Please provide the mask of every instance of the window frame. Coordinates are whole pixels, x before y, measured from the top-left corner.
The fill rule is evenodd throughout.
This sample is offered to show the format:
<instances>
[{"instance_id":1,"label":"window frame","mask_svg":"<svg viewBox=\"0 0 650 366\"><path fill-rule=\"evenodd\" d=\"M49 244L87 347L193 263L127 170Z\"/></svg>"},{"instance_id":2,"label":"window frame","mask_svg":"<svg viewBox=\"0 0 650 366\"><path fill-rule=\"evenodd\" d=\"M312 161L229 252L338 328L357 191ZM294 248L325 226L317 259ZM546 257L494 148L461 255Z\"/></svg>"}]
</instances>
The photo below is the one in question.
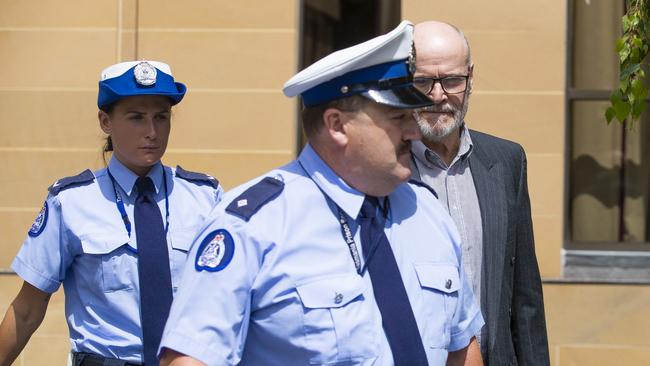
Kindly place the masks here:
<instances>
[{"instance_id":1,"label":"window frame","mask_svg":"<svg viewBox=\"0 0 650 366\"><path fill-rule=\"evenodd\" d=\"M612 241L589 242L572 240L571 235L572 214L571 179L573 140L573 103L579 101L609 101L611 90L578 89L573 87L574 36L575 32L574 28L575 6L577 0L567 0L565 86L565 138L564 201L563 239L562 262L562 279L550 279L543 282L609 283L644 284L650 283L650 241L633 243L628 242ZM625 0L621 0L621 6L625 6ZM650 96L645 100L650 103Z\"/></svg>"}]
</instances>

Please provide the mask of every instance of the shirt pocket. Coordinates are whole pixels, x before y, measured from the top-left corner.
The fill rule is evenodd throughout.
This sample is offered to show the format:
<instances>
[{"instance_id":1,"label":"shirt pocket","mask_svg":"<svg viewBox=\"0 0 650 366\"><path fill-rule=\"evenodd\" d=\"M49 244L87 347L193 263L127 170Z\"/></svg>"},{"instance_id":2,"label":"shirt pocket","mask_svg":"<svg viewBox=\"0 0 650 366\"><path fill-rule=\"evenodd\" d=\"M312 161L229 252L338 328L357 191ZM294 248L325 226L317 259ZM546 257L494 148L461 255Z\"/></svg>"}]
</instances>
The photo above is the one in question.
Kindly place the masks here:
<instances>
[{"instance_id":1,"label":"shirt pocket","mask_svg":"<svg viewBox=\"0 0 650 366\"><path fill-rule=\"evenodd\" d=\"M297 285L297 292L303 307L303 324L307 347L314 353L309 364L342 364L346 362L356 363L360 361L376 357L378 342L374 324L374 315L370 302L365 300L363 293L366 289L366 285L361 277L355 273L322 278Z\"/></svg>"},{"instance_id":2,"label":"shirt pocket","mask_svg":"<svg viewBox=\"0 0 650 366\"><path fill-rule=\"evenodd\" d=\"M451 327L458 300L458 294L461 286L458 266L453 264L439 263L415 263L415 268L422 291L422 301L423 311L425 315L424 334L423 341L428 347L435 348L448 348L450 343L451 331Z\"/></svg>"},{"instance_id":3,"label":"shirt pocket","mask_svg":"<svg viewBox=\"0 0 650 366\"><path fill-rule=\"evenodd\" d=\"M128 245L129 238L120 236L116 237L98 234L83 236L80 240L83 252L83 257L79 259L81 265L89 265L101 268L101 284L103 292L110 292L136 289L137 275L137 255L134 249Z\"/></svg>"},{"instance_id":4,"label":"shirt pocket","mask_svg":"<svg viewBox=\"0 0 650 366\"><path fill-rule=\"evenodd\" d=\"M172 280L173 291L175 293L178 287L183 269L187 260L187 256L189 251L192 246L193 242L197 235L200 225L196 225L191 227L176 229L168 234L168 240L170 243L171 248L170 255L170 265Z\"/></svg>"}]
</instances>

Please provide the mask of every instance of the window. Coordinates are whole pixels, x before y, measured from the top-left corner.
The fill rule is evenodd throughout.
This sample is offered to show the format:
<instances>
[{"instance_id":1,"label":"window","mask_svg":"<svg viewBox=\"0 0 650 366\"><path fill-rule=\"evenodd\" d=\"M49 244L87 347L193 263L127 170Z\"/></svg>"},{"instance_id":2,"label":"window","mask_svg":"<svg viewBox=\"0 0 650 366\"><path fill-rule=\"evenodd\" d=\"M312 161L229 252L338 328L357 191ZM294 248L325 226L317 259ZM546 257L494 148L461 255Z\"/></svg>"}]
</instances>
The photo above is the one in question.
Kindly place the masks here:
<instances>
[{"instance_id":1,"label":"window","mask_svg":"<svg viewBox=\"0 0 650 366\"><path fill-rule=\"evenodd\" d=\"M351 46L388 32L397 26L401 20L401 0L302 0L301 5L301 31L299 69L303 69L321 58L337 50ZM306 141L299 128L298 148L299 152Z\"/></svg>"},{"instance_id":2,"label":"window","mask_svg":"<svg viewBox=\"0 0 650 366\"><path fill-rule=\"evenodd\" d=\"M622 32L621 18L624 12L625 1L568 0L567 76L566 107L568 154L568 196L565 235L565 277L602 281L646 281L650 278L650 244L650 113L646 112L634 130L627 130L615 120L608 126L603 115L609 104L609 94L618 84L618 59L615 50L615 42Z\"/></svg>"}]
</instances>

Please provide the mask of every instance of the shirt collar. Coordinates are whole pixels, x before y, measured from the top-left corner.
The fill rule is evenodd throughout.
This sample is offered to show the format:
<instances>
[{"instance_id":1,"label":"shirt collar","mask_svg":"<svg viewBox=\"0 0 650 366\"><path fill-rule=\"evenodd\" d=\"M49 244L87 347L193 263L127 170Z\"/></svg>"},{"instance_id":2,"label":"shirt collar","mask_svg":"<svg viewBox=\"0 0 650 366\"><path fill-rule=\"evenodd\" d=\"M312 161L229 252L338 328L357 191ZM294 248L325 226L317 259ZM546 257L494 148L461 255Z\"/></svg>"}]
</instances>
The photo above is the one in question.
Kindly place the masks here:
<instances>
[{"instance_id":1,"label":"shirt collar","mask_svg":"<svg viewBox=\"0 0 650 366\"><path fill-rule=\"evenodd\" d=\"M138 176L129 169L113 155L108 165L108 170L117 183L128 196L131 196L136 181ZM162 164L158 161L150 170L147 176L152 179L157 194L160 190L163 183L163 169Z\"/></svg>"},{"instance_id":2,"label":"shirt collar","mask_svg":"<svg viewBox=\"0 0 650 366\"><path fill-rule=\"evenodd\" d=\"M416 158L427 166L436 165L439 167L449 168L446 165L435 152L426 147L423 142L419 140L412 141L412 151ZM454 165L459 160L464 160L472 154L473 145L469 131L464 122L460 129L460 143L459 150L449 166Z\"/></svg>"},{"instance_id":3,"label":"shirt collar","mask_svg":"<svg viewBox=\"0 0 650 366\"><path fill-rule=\"evenodd\" d=\"M323 161L310 144L306 144L298 159L298 163L303 167L307 174L324 194L331 200L344 212L351 218L356 219L360 211L363 202L365 198L365 194L351 187L340 177Z\"/></svg>"},{"instance_id":4,"label":"shirt collar","mask_svg":"<svg viewBox=\"0 0 650 366\"><path fill-rule=\"evenodd\" d=\"M411 143L411 150L415 157L420 161L428 165L430 164L427 160L425 155L428 149L421 140L413 140Z\"/></svg>"},{"instance_id":5,"label":"shirt collar","mask_svg":"<svg viewBox=\"0 0 650 366\"><path fill-rule=\"evenodd\" d=\"M473 149L473 143L470 135L469 130L463 122L461 130L461 143L458 154L457 158L464 159L468 158L471 153Z\"/></svg>"}]
</instances>

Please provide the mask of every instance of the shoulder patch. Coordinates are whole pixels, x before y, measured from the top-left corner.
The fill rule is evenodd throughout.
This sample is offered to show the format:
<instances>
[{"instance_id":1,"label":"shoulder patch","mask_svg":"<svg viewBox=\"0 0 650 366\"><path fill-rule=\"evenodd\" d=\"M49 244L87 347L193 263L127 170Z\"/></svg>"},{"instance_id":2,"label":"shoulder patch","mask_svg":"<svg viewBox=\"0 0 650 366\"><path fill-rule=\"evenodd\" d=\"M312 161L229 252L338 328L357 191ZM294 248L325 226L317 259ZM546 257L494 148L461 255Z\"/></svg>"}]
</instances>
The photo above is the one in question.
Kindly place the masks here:
<instances>
[{"instance_id":1,"label":"shoulder patch","mask_svg":"<svg viewBox=\"0 0 650 366\"><path fill-rule=\"evenodd\" d=\"M88 169L79 174L75 176L66 177L58 180L52 185L48 189L51 195L55 196L61 191L71 187L75 185L86 184L90 182L94 181L95 177L93 173Z\"/></svg>"},{"instance_id":2,"label":"shoulder patch","mask_svg":"<svg viewBox=\"0 0 650 366\"><path fill-rule=\"evenodd\" d=\"M230 203L226 209L226 211L240 217L246 221L247 221L262 207L267 203L271 201L279 195L284 190L284 182L278 179L269 177L265 177L260 181L250 187Z\"/></svg>"},{"instance_id":3,"label":"shoulder patch","mask_svg":"<svg viewBox=\"0 0 650 366\"><path fill-rule=\"evenodd\" d=\"M27 234L31 237L36 237L40 235L43 231L47 223L48 215L48 209L49 211L48 205L46 200L43 206L36 218L30 229Z\"/></svg>"},{"instance_id":4,"label":"shoulder patch","mask_svg":"<svg viewBox=\"0 0 650 366\"><path fill-rule=\"evenodd\" d=\"M422 187L426 188L428 190L437 198L438 198L438 196L434 189L425 183L414 179L410 179L412 180L409 180L409 183Z\"/></svg>"},{"instance_id":5,"label":"shoulder patch","mask_svg":"<svg viewBox=\"0 0 650 366\"><path fill-rule=\"evenodd\" d=\"M202 184L206 184L211 186L216 189L219 187L219 183L217 179L209 175L202 173L188 171L177 165L175 171L175 175L180 178L194 183Z\"/></svg>"},{"instance_id":6,"label":"shoulder patch","mask_svg":"<svg viewBox=\"0 0 650 366\"><path fill-rule=\"evenodd\" d=\"M195 263L195 270L200 271L205 270L211 272L216 272L222 270L229 264L233 257L234 253L234 241L230 233L224 229L218 229L208 234L203 240L198 248Z\"/></svg>"}]
</instances>

